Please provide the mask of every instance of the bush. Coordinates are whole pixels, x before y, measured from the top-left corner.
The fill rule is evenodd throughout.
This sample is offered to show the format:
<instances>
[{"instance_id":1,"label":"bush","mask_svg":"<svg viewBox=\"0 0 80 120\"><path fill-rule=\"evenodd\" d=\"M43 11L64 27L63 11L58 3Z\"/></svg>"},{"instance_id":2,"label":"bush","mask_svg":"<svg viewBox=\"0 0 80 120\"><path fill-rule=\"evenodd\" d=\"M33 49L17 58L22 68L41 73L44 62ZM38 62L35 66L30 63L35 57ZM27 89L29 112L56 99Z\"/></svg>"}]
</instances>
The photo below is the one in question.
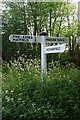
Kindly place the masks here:
<instances>
[{"instance_id":1,"label":"bush","mask_svg":"<svg viewBox=\"0 0 80 120\"><path fill-rule=\"evenodd\" d=\"M45 83L41 81L40 70L39 64L41 64L36 60L29 60L26 62L22 62L16 61L10 65L9 64L3 65L3 108L2 106L3 114L3 120L48 120L80 120L80 70L74 67L70 68L70 65L69 67L65 69L58 66L56 67L54 63L51 67L51 70L50 67L47 75Z\"/></svg>"}]
</instances>

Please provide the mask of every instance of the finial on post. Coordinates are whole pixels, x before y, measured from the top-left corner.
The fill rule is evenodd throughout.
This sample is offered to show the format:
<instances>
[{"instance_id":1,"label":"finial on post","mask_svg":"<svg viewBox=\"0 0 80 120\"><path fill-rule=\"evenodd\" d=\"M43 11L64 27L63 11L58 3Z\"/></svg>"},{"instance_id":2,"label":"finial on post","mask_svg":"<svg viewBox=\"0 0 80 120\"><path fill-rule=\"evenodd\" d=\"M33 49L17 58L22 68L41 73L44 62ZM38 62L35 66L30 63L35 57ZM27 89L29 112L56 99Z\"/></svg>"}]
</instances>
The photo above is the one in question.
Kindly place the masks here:
<instances>
[{"instance_id":1,"label":"finial on post","mask_svg":"<svg viewBox=\"0 0 80 120\"><path fill-rule=\"evenodd\" d=\"M48 34L44 31L43 30L40 34L40 36L46 36Z\"/></svg>"}]
</instances>

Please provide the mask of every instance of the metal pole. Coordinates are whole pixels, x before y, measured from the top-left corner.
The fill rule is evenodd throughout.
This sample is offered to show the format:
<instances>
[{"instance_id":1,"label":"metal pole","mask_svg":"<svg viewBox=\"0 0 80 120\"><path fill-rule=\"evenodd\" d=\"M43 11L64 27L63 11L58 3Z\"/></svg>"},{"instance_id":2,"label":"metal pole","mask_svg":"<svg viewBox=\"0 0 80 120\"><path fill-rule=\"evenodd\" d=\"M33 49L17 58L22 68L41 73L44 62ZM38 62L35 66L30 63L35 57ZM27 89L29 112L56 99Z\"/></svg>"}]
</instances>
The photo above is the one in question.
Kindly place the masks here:
<instances>
[{"instance_id":1,"label":"metal pole","mask_svg":"<svg viewBox=\"0 0 80 120\"><path fill-rule=\"evenodd\" d=\"M45 82L47 69L46 64L46 56L45 52L46 42L46 36L45 38L46 34L47 33L43 32L40 34L42 37L41 50L41 78L43 82L44 80Z\"/></svg>"},{"instance_id":2,"label":"metal pole","mask_svg":"<svg viewBox=\"0 0 80 120\"><path fill-rule=\"evenodd\" d=\"M41 51L41 76L43 82L44 80L45 82L47 69L46 64L46 58L45 49L46 45L45 36L42 36Z\"/></svg>"}]
</instances>

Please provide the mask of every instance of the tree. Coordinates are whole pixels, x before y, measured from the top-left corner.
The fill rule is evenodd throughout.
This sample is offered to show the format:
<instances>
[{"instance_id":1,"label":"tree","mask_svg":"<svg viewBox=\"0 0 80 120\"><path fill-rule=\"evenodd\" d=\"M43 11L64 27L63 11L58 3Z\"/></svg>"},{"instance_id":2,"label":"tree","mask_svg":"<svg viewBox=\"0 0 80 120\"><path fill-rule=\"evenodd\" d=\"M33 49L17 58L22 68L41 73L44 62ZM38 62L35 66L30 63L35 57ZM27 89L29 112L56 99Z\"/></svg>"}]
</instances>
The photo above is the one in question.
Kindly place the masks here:
<instances>
[{"instance_id":1,"label":"tree","mask_svg":"<svg viewBox=\"0 0 80 120\"><path fill-rule=\"evenodd\" d=\"M7 23L8 24L3 24L3 59L7 60L10 59L15 56L17 58L23 54L28 56L26 57L29 58L30 58L32 54L32 58L39 57L40 57L40 45L36 44L32 44L26 43L27 44L21 43L22 44L18 43L10 43L8 39L9 35L14 33L17 34L23 34L40 35L40 34L41 31L46 30L48 36L67 37L69 38L69 52L68 56L72 56L74 57L76 47L75 38L76 34L77 36L77 22L75 6L74 4L71 4L70 5L69 0L66 2L27 2L29 3L21 2L14 2L4 3L6 7L5 8L2 15L3 15L3 19L6 19ZM56 55L51 56L54 60L54 56L57 56L56 58L58 59L58 54ZM6 50L7 48L7 52ZM50 60L50 57L49 58Z\"/></svg>"}]
</instances>

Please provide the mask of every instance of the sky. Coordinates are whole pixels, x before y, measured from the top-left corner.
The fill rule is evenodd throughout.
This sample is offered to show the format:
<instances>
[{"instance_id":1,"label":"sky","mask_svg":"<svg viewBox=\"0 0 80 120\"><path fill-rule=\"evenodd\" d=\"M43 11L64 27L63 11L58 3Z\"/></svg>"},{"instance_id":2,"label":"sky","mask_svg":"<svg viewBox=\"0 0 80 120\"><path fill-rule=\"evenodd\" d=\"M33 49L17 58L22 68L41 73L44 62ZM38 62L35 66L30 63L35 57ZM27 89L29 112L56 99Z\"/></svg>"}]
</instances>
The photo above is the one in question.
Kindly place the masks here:
<instances>
[{"instance_id":1,"label":"sky","mask_svg":"<svg viewBox=\"0 0 80 120\"><path fill-rule=\"evenodd\" d=\"M0 0L0 2L3 1L24 1L22 0ZM80 0L71 0L72 3L76 2L76 3L80 1ZM47 1L59 1L61 0L44 0ZM29 1L29 0L23 0L25 1ZM39 1L43 1L41 0L36 0ZM66 1L67 0L63 0L61 1ZM31 0L30 1L34 1L35 0Z\"/></svg>"},{"instance_id":2,"label":"sky","mask_svg":"<svg viewBox=\"0 0 80 120\"><path fill-rule=\"evenodd\" d=\"M72 2L79 2L80 0L72 0Z\"/></svg>"}]
</instances>

